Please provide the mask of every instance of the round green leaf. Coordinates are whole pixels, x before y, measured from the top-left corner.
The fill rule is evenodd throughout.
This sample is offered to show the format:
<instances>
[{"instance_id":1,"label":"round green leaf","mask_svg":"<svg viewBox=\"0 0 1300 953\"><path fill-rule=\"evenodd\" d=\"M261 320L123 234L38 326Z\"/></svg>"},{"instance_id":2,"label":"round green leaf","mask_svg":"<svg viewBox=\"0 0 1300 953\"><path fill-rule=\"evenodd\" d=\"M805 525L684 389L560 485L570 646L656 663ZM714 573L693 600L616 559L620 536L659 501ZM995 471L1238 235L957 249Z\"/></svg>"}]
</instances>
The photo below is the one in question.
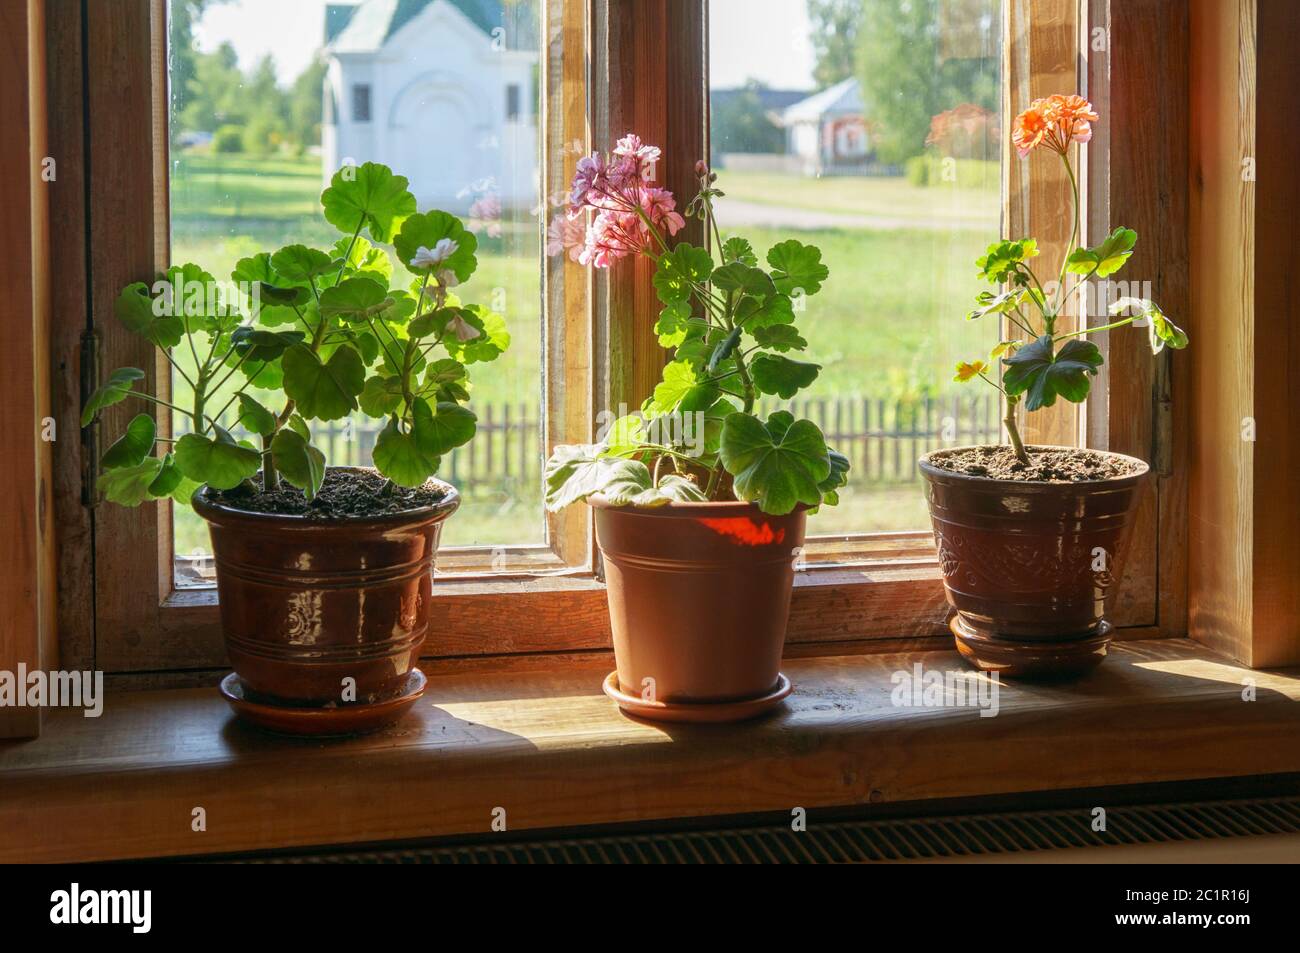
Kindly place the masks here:
<instances>
[{"instance_id":1,"label":"round green leaf","mask_svg":"<svg viewBox=\"0 0 1300 953\"><path fill-rule=\"evenodd\" d=\"M376 468L386 477L399 485L411 487L421 486L437 469L441 459L437 455L431 454L421 447L413 434L402 431L396 417L391 417L388 424L378 436L372 454Z\"/></svg>"},{"instance_id":2,"label":"round green leaf","mask_svg":"<svg viewBox=\"0 0 1300 953\"><path fill-rule=\"evenodd\" d=\"M320 196L326 220L340 230L350 235L363 225L375 241L389 243L405 218L416 213L416 200L408 189L409 182L406 177L394 174L387 166L369 161L359 166L345 166L335 173L328 188Z\"/></svg>"},{"instance_id":3,"label":"round green leaf","mask_svg":"<svg viewBox=\"0 0 1300 953\"><path fill-rule=\"evenodd\" d=\"M801 289L808 295L817 293L829 274L828 268L821 262L821 252L819 248L791 239L773 246L768 252L767 261L773 270L772 277L777 290L787 295L796 289Z\"/></svg>"},{"instance_id":4,"label":"round green leaf","mask_svg":"<svg viewBox=\"0 0 1300 953\"><path fill-rule=\"evenodd\" d=\"M305 282L337 269L338 265L325 252L300 244L293 244L280 249L271 256L270 263L275 272L292 282Z\"/></svg>"},{"instance_id":5,"label":"round green leaf","mask_svg":"<svg viewBox=\"0 0 1300 953\"><path fill-rule=\"evenodd\" d=\"M217 427L215 439L199 434L186 434L177 441L174 452L175 461L184 476L217 489L231 489L256 473L260 469L261 457L258 452L235 442L230 434Z\"/></svg>"},{"instance_id":6,"label":"round green leaf","mask_svg":"<svg viewBox=\"0 0 1300 953\"><path fill-rule=\"evenodd\" d=\"M286 428L279 431L272 440L270 448L274 465L283 478L303 491L309 501L315 498L323 482L326 464L324 454L318 449L312 446L296 431Z\"/></svg>"},{"instance_id":7,"label":"round green leaf","mask_svg":"<svg viewBox=\"0 0 1300 953\"><path fill-rule=\"evenodd\" d=\"M447 239L457 244L455 250L438 266L438 270L451 270L461 284L466 282L473 274L477 266L476 252L478 240L473 233L468 231L457 217L444 211L434 210L425 213L412 215L403 222L400 230L393 240L394 248L401 263L413 274L422 276L430 269L410 264L420 248L434 249L438 242Z\"/></svg>"},{"instance_id":8,"label":"round green leaf","mask_svg":"<svg viewBox=\"0 0 1300 953\"><path fill-rule=\"evenodd\" d=\"M281 361L284 377L284 391L296 404L298 412L305 418L325 420L341 419L357 407L356 398L363 390L365 379L365 366L358 352L350 346L341 346L323 363L309 348L299 345L287 350Z\"/></svg>"},{"instance_id":9,"label":"round green leaf","mask_svg":"<svg viewBox=\"0 0 1300 953\"><path fill-rule=\"evenodd\" d=\"M380 314L393 303L385 286L368 277L354 277L346 279L336 286L327 289L321 294L320 306L321 314L327 317L335 316L348 321L364 321Z\"/></svg>"},{"instance_id":10,"label":"round green leaf","mask_svg":"<svg viewBox=\"0 0 1300 953\"><path fill-rule=\"evenodd\" d=\"M81 416L81 426L88 426L101 409L117 404L126 398L131 391L134 382L145 378L145 371L132 367L123 367L113 371L109 378L94 391L86 403Z\"/></svg>"},{"instance_id":11,"label":"round green leaf","mask_svg":"<svg viewBox=\"0 0 1300 953\"><path fill-rule=\"evenodd\" d=\"M150 457L138 465L105 471L97 480L96 487L108 501L124 506L133 507L147 500L154 498L150 492L150 488L159 475L164 462L156 457Z\"/></svg>"},{"instance_id":12,"label":"round green leaf","mask_svg":"<svg viewBox=\"0 0 1300 953\"><path fill-rule=\"evenodd\" d=\"M796 361L778 354L760 353L752 359L750 370L754 386L762 393L777 395L784 399L792 398L799 390L810 385L816 378L821 368L818 364Z\"/></svg>"},{"instance_id":13,"label":"round green leaf","mask_svg":"<svg viewBox=\"0 0 1300 953\"><path fill-rule=\"evenodd\" d=\"M169 348L179 344L184 334L184 324L181 317L166 312L173 309L163 307L163 302L150 296L149 287L142 282L137 282L127 286L121 291L114 304L114 313L122 324L131 332L145 338L159 348Z\"/></svg>"},{"instance_id":14,"label":"round green leaf","mask_svg":"<svg viewBox=\"0 0 1300 953\"><path fill-rule=\"evenodd\" d=\"M476 430L476 415L468 409L453 402L439 402L436 407L436 413L432 412L426 400L417 397L413 407L413 432L417 441L426 454L433 456L442 456L454 449L467 443L473 438Z\"/></svg>"},{"instance_id":15,"label":"round green leaf","mask_svg":"<svg viewBox=\"0 0 1300 953\"><path fill-rule=\"evenodd\" d=\"M822 501L819 484L831 475L832 465L821 431L811 421L794 419L787 411L773 413L766 425L754 416L736 412L725 419L721 438L720 451L724 467L733 477L734 490L739 499L756 502L765 513L780 515L791 512L800 502L814 507Z\"/></svg>"},{"instance_id":16,"label":"round green leaf","mask_svg":"<svg viewBox=\"0 0 1300 953\"><path fill-rule=\"evenodd\" d=\"M101 466L105 469L110 469L139 466L152 453L155 441L156 431L155 420L151 414L143 413L137 415L129 422L123 435L109 447L101 457Z\"/></svg>"}]
</instances>

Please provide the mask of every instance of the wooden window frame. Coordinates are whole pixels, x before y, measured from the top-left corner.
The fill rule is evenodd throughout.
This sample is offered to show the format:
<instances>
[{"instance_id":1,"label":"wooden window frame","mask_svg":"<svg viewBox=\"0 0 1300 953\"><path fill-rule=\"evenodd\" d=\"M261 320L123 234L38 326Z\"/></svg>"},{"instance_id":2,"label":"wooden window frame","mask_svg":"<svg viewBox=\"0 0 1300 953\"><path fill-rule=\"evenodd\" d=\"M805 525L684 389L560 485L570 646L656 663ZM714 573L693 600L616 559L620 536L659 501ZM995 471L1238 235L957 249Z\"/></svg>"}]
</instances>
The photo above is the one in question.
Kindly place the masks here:
<instances>
[{"instance_id":1,"label":"wooden window frame","mask_svg":"<svg viewBox=\"0 0 1300 953\"><path fill-rule=\"evenodd\" d=\"M165 174L165 103L159 102L165 37L162 0L118 0L111 4L49 0L53 139L68 155L84 155L69 179L84 190L85 233L55 249L64 274L89 269L84 288L56 290L55 361L81 370L76 404L102 368L144 366L151 388L167 382L154 354L112 320L112 302L122 285L151 275L168 251L168 210L157 186ZM668 188L689 195L695 159L707 154L707 0L547 0L549 43L584 44L591 58L561 57L543 104L542 126L574 147L543 169L548 195L563 190L579 154L632 128L666 149L660 172ZM167 508L94 507L83 489L97 454L93 432L81 444L56 451L56 510L64 513L62 565L80 572L62 577L60 646L66 665L86 665L121 674L212 670L226 666L213 590L173 587ZM466 574L439 580L427 655L447 659L607 651L611 635L587 512L577 507L547 517L550 539L560 541L513 576L479 576L472 558L440 554L439 570L466 569ZM797 576L788 637L791 654L891 650L945 645L948 610L929 532L846 537L824 551L843 563L813 567ZM565 380L548 382L548 434L591 433L594 407L639 406L656 381L665 357L653 334L654 300L646 263L596 276L566 261L545 269L546 347L578 345L564 355ZM1186 633L1185 497L1186 434L1178 431L1184 409L1153 399L1153 374L1137 365L1138 335L1131 335L1112 352L1113 367L1125 361L1124 387L1112 390L1103 418L1110 447L1170 462L1144 511L1138 547L1143 556L1120 595L1122 638ZM1152 178L1144 173L1109 188L1107 210L1146 236L1155 235L1149 268L1177 269L1179 222L1161 220L1168 207L1145 196ZM1030 5L1033 17L1068 6L1077 37L1102 14L1117 37L1128 18L1154 17L1186 39L1186 19L1153 0L1005 0ZM1126 92L1133 112L1155 95L1177 97L1187 84L1185 60L1150 67L1154 84ZM1112 155L1145 163L1142 123L1116 123L1107 143ZM1172 446L1155 444L1154 409L1173 406ZM1155 173L1175 176L1186 149L1158 158ZM104 414L107 429L121 427L128 411L116 406ZM1160 380L1179 393L1186 374L1175 361L1173 378ZM1141 74L1142 66L1117 58L1107 69ZM1179 289L1167 288L1161 295L1175 313ZM75 407L63 405L62 416L75 431ZM554 385L567 397L552 403ZM1131 612L1123 601L1137 588ZM138 554L160 553L157 563Z\"/></svg>"}]
</instances>

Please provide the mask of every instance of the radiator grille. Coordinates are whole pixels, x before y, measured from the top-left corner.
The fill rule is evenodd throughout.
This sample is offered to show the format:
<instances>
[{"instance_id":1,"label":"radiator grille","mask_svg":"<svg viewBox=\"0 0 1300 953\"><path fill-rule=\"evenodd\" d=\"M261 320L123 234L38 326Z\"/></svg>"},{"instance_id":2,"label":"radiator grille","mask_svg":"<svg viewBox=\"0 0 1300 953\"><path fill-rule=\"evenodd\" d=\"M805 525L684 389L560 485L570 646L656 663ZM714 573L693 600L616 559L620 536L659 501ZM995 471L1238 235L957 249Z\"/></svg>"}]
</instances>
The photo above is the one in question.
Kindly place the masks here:
<instances>
[{"instance_id":1,"label":"radiator grille","mask_svg":"<svg viewBox=\"0 0 1300 953\"><path fill-rule=\"evenodd\" d=\"M793 832L788 825L532 839L376 849L338 850L299 855L246 858L240 862L269 863L549 864L554 863L834 863L938 859L1082 847L1151 844L1257 835L1300 834L1300 797L1107 807L1105 831L1093 831L1090 808L962 815L917 819L820 822L810 818L806 831Z\"/></svg>"}]
</instances>

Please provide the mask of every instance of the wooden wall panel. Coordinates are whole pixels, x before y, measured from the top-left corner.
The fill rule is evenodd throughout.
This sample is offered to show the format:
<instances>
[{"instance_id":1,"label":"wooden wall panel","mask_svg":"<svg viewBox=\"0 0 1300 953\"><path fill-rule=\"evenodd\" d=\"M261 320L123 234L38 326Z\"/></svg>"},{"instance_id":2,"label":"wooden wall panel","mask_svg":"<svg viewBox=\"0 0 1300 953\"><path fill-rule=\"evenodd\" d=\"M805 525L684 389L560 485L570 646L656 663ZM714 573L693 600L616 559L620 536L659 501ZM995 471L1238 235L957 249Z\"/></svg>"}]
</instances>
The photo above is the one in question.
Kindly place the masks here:
<instances>
[{"instance_id":1,"label":"wooden wall panel","mask_svg":"<svg viewBox=\"0 0 1300 953\"><path fill-rule=\"evenodd\" d=\"M1195 0L1192 5L1191 202L1192 347L1197 349L1192 366L1192 464L1189 508L1190 628L1192 636L1255 667L1300 663L1300 631L1297 627L1300 523L1294 467L1300 466L1297 363L1300 358L1300 325L1292 282L1298 266L1294 227L1300 215L1300 188L1293 169L1300 141L1293 111L1284 107L1300 86L1300 61L1294 56L1300 28L1294 5L1280 0Z\"/></svg>"},{"instance_id":2,"label":"wooden wall panel","mask_svg":"<svg viewBox=\"0 0 1300 953\"><path fill-rule=\"evenodd\" d=\"M1190 308L1187 229L1188 121L1188 16L1186 6L1157 0L1128 0L1110 3L1106 49L1091 57L1105 143L1106 163L1109 172L1092 192L1095 242L1119 225L1135 229L1140 237L1129 262L1114 279L1133 283L1123 293L1153 297L1176 323L1186 327ZM1146 460L1154 471L1139 499L1128 556L1111 614L1121 625L1154 625L1170 636L1186 635L1186 539L1187 457L1191 362L1204 351L1194 338L1191 351L1167 352L1153 359L1145 330L1128 328L1094 338L1106 355L1101 422L1107 448ZM1094 306L1093 324L1105 323L1104 301Z\"/></svg>"},{"instance_id":3,"label":"wooden wall panel","mask_svg":"<svg viewBox=\"0 0 1300 953\"><path fill-rule=\"evenodd\" d=\"M0 5L0 116L4 116L0 147L0 284L0 351L5 357L5 372L0 382L0 484L4 489L0 510L0 671L16 674L19 664L33 669L57 666L55 615L55 552L53 523L51 435L42 432L51 416L48 345L50 312L48 147L46 142L44 5L42 0L21 0ZM0 710L0 737L22 737L39 733L41 709L3 706Z\"/></svg>"}]
</instances>

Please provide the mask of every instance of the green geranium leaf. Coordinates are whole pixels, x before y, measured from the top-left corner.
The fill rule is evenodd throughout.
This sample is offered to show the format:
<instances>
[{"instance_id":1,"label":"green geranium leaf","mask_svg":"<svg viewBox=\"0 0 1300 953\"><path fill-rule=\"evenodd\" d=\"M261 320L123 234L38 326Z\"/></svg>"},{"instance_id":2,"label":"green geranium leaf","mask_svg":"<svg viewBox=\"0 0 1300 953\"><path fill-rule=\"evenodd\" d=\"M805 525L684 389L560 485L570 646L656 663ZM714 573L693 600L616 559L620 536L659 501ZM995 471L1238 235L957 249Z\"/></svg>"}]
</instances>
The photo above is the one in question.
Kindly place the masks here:
<instances>
[{"instance_id":1,"label":"green geranium leaf","mask_svg":"<svg viewBox=\"0 0 1300 953\"><path fill-rule=\"evenodd\" d=\"M320 313L327 317L338 317L346 321L361 322L375 318L394 304L394 299L390 298L387 287L368 277L351 277L324 291L320 297Z\"/></svg>"},{"instance_id":2,"label":"green geranium leaf","mask_svg":"<svg viewBox=\"0 0 1300 953\"><path fill-rule=\"evenodd\" d=\"M1035 239L1029 238L1012 241L1004 241L996 242L988 246L986 254L976 261L980 276L992 284L1000 284L1010 280L1019 285L1027 284L1027 279L1017 270L1021 264L1039 254Z\"/></svg>"},{"instance_id":3,"label":"green geranium leaf","mask_svg":"<svg viewBox=\"0 0 1300 953\"><path fill-rule=\"evenodd\" d=\"M704 284L713 272L713 258L707 250L682 241L670 251L662 254L657 260L653 283L661 302L667 304L679 301L688 301L692 293L692 284Z\"/></svg>"},{"instance_id":4,"label":"green geranium leaf","mask_svg":"<svg viewBox=\"0 0 1300 953\"><path fill-rule=\"evenodd\" d=\"M726 240L722 246L722 258L724 262L739 262L746 265L757 266L758 260L750 241L740 237L733 237Z\"/></svg>"},{"instance_id":5,"label":"green geranium leaf","mask_svg":"<svg viewBox=\"0 0 1300 953\"><path fill-rule=\"evenodd\" d=\"M374 245L362 236L357 236L354 241L346 237L339 239L331 249L331 255L336 259L343 262L346 274L368 277L388 287L392 277L392 262L384 248Z\"/></svg>"},{"instance_id":6,"label":"green geranium leaf","mask_svg":"<svg viewBox=\"0 0 1300 953\"><path fill-rule=\"evenodd\" d=\"M600 456L602 447L598 445L563 445L557 447L545 466L546 508L554 512L591 495L604 492L612 483L625 486L642 484L641 471L645 471L644 486L649 486L650 473L643 463L625 458Z\"/></svg>"},{"instance_id":7,"label":"green geranium leaf","mask_svg":"<svg viewBox=\"0 0 1300 953\"><path fill-rule=\"evenodd\" d=\"M738 498L757 503L763 512L775 515L789 513L800 503L816 507L822 499L819 485L831 475L832 463L821 431L811 421L794 419L788 412L780 411L771 415L767 424L748 414L738 413L728 416L724 422L720 451L724 467L734 477L734 488Z\"/></svg>"},{"instance_id":8,"label":"green geranium leaf","mask_svg":"<svg viewBox=\"0 0 1300 953\"><path fill-rule=\"evenodd\" d=\"M408 189L409 182L406 177L394 174L391 169L378 163L366 162L359 166L345 166L335 173L328 188L320 195L325 218L340 231L350 235L362 224L374 240L383 243L390 242L406 218L416 212L416 200Z\"/></svg>"},{"instance_id":9,"label":"green geranium leaf","mask_svg":"<svg viewBox=\"0 0 1300 953\"><path fill-rule=\"evenodd\" d=\"M109 447L101 457L101 466L106 469L112 469L138 466L153 452L156 433L156 425L152 414L142 413L137 415L129 422L123 435Z\"/></svg>"},{"instance_id":10,"label":"green geranium leaf","mask_svg":"<svg viewBox=\"0 0 1300 953\"><path fill-rule=\"evenodd\" d=\"M822 503L829 505L837 505L839 501L837 490L847 484L850 467L850 462L847 456L835 450L828 450L831 467L829 475L819 483L818 488L822 495Z\"/></svg>"},{"instance_id":11,"label":"green geranium leaf","mask_svg":"<svg viewBox=\"0 0 1300 953\"><path fill-rule=\"evenodd\" d=\"M391 415L402 404L403 394L401 377L396 375L384 376L375 375L366 380L358 400L361 411L369 417L382 418Z\"/></svg>"},{"instance_id":12,"label":"green geranium leaf","mask_svg":"<svg viewBox=\"0 0 1300 953\"><path fill-rule=\"evenodd\" d=\"M1097 246L1088 249L1078 248L1070 255L1067 264L1067 269L1070 273L1088 275L1095 273L1098 277L1106 277L1120 270L1130 257L1138 236L1134 230L1119 226Z\"/></svg>"},{"instance_id":13,"label":"green geranium leaf","mask_svg":"<svg viewBox=\"0 0 1300 953\"><path fill-rule=\"evenodd\" d=\"M171 452L164 456L159 473L150 484L148 490L151 497L160 498L167 496L173 496L188 482L175 463L174 456ZM189 503L187 495L181 502ZM194 487L189 489L191 496Z\"/></svg>"},{"instance_id":14,"label":"green geranium leaf","mask_svg":"<svg viewBox=\"0 0 1300 953\"><path fill-rule=\"evenodd\" d=\"M737 326L718 343L711 354L705 367L706 373L711 375L715 373L721 363L729 358L734 351L741 337L742 328Z\"/></svg>"},{"instance_id":15,"label":"green geranium leaf","mask_svg":"<svg viewBox=\"0 0 1300 953\"><path fill-rule=\"evenodd\" d=\"M476 415L468 409L452 402L441 402L436 405L436 413L431 410L427 401L418 397L414 402L412 414L414 435L422 450L428 455L440 457L471 440L476 430Z\"/></svg>"},{"instance_id":16,"label":"green geranium leaf","mask_svg":"<svg viewBox=\"0 0 1300 953\"><path fill-rule=\"evenodd\" d=\"M262 458L257 451L241 445L224 429L217 426L215 438L192 433L183 435L176 443L174 453L176 463L183 475L199 483L203 483L215 489L232 489L259 470Z\"/></svg>"},{"instance_id":17,"label":"green geranium leaf","mask_svg":"<svg viewBox=\"0 0 1300 953\"><path fill-rule=\"evenodd\" d=\"M1166 345L1175 349L1185 348L1188 344L1188 338L1185 332L1167 318L1157 304L1149 299L1129 297L1119 299L1110 306L1110 314L1117 315L1127 312L1137 314L1141 320L1133 322L1137 325L1145 324L1148 330L1150 346L1153 354L1158 354Z\"/></svg>"},{"instance_id":18,"label":"green geranium leaf","mask_svg":"<svg viewBox=\"0 0 1300 953\"><path fill-rule=\"evenodd\" d=\"M1090 387L1089 375L1095 376L1096 370L1104 361L1097 347L1090 342L1076 338L1070 340L1057 352L1053 354L1053 341L1050 335L1043 335L1003 360L1006 367L1003 377L1003 385L1007 394L1013 396L1026 393L1025 405L1028 411L1053 406L1058 395L1076 404L1087 397Z\"/></svg>"},{"instance_id":19,"label":"green geranium leaf","mask_svg":"<svg viewBox=\"0 0 1300 953\"><path fill-rule=\"evenodd\" d=\"M426 213L413 215L406 219L393 242L397 256L407 270L421 277L431 271L451 270L461 284L469 280L477 266L477 237L465 228L459 218L444 211L435 210ZM445 240L455 244L455 248L437 266L423 266L412 263L421 247L434 252L440 242Z\"/></svg>"},{"instance_id":20,"label":"green geranium leaf","mask_svg":"<svg viewBox=\"0 0 1300 953\"><path fill-rule=\"evenodd\" d=\"M142 282L136 282L125 287L114 302L114 312L119 321L130 331L148 340L156 346L164 349L173 347L180 343L186 331L181 317L163 312L169 311L161 297L156 299L150 296L148 286Z\"/></svg>"},{"instance_id":21,"label":"green geranium leaf","mask_svg":"<svg viewBox=\"0 0 1300 953\"><path fill-rule=\"evenodd\" d=\"M414 434L402 430L398 420L394 415L378 436L373 451L373 459L376 467L383 475L397 484L409 487L420 487L437 469L441 461L437 454L432 454L422 447Z\"/></svg>"},{"instance_id":22,"label":"green geranium leaf","mask_svg":"<svg viewBox=\"0 0 1300 953\"><path fill-rule=\"evenodd\" d=\"M431 362L426 369L424 380L419 392L420 396L431 397L438 403L449 401L455 403L463 402L469 399L468 384L468 373L464 365L450 357Z\"/></svg>"},{"instance_id":23,"label":"green geranium leaf","mask_svg":"<svg viewBox=\"0 0 1300 953\"><path fill-rule=\"evenodd\" d=\"M93 420L98 412L104 408L122 402L130 393L134 383L145 378L145 371L132 367L123 367L115 370L92 394L84 406L81 418L81 426L88 426Z\"/></svg>"},{"instance_id":24,"label":"green geranium leaf","mask_svg":"<svg viewBox=\"0 0 1300 953\"><path fill-rule=\"evenodd\" d=\"M735 317L736 324L741 325L749 332L755 332L758 328L793 324L795 319L792 300L788 295L778 293L762 299L747 297L743 299L737 307Z\"/></svg>"},{"instance_id":25,"label":"green geranium leaf","mask_svg":"<svg viewBox=\"0 0 1300 953\"><path fill-rule=\"evenodd\" d=\"M279 358L286 349L302 342L305 336L302 331L273 331L247 326L241 326L233 331L230 339L233 352L249 361L264 363Z\"/></svg>"},{"instance_id":26,"label":"green geranium leaf","mask_svg":"<svg viewBox=\"0 0 1300 953\"><path fill-rule=\"evenodd\" d=\"M689 324L692 316L689 302L683 299L670 302L661 309L655 328L660 346L667 348L674 348L683 343L687 336Z\"/></svg>"},{"instance_id":27,"label":"green geranium leaf","mask_svg":"<svg viewBox=\"0 0 1300 953\"><path fill-rule=\"evenodd\" d=\"M662 380L653 390L652 409L656 416L676 411L689 412L706 409L718 399L720 391L716 383L702 383L708 375L699 373L694 366L679 360L669 363L665 368Z\"/></svg>"},{"instance_id":28,"label":"green geranium leaf","mask_svg":"<svg viewBox=\"0 0 1300 953\"><path fill-rule=\"evenodd\" d=\"M726 293L737 293L762 299L776 293L776 288L771 277L759 268L739 262L730 262L719 267L712 272L711 281L715 288Z\"/></svg>"},{"instance_id":29,"label":"green geranium leaf","mask_svg":"<svg viewBox=\"0 0 1300 953\"><path fill-rule=\"evenodd\" d=\"M344 418L357 406L356 397L363 391L365 380L365 366L358 352L350 346L341 346L323 363L307 346L299 345L287 350L281 360L284 377L284 392L296 402L297 410L306 418L332 420Z\"/></svg>"},{"instance_id":30,"label":"green geranium leaf","mask_svg":"<svg viewBox=\"0 0 1300 953\"><path fill-rule=\"evenodd\" d=\"M339 265L325 252L300 244L293 244L280 249L271 256L270 263L275 272L292 282L307 282L317 277L338 269Z\"/></svg>"},{"instance_id":31,"label":"green geranium leaf","mask_svg":"<svg viewBox=\"0 0 1300 953\"><path fill-rule=\"evenodd\" d=\"M1016 287L1000 293L996 293L989 291L981 291L977 297L977 307L967 314L967 320L976 320L991 314L1013 314L1030 297L1030 291L1024 288ZM1038 297L1036 290L1033 294Z\"/></svg>"},{"instance_id":32,"label":"green geranium leaf","mask_svg":"<svg viewBox=\"0 0 1300 953\"><path fill-rule=\"evenodd\" d=\"M247 393L240 393L238 397L240 412L238 418L238 423L251 433L266 436L274 433L278 426L277 416Z\"/></svg>"},{"instance_id":33,"label":"green geranium leaf","mask_svg":"<svg viewBox=\"0 0 1300 953\"><path fill-rule=\"evenodd\" d=\"M163 277L167 287L155 309L161 307L169 314L181 317L185 330L212 333L228 332L238 325L240 318L239 311L226 300L224 291L217 283L213 275L194 263L184 263L169 267Z\"/></svg>"},{"instance_id":34,"label":"green geranium leaf","mask_svg":"<svg viewBox=\"0 0 1300 953\"><path fill-rule=\"evenodd\" d=\"M134 507L147 500L155 498L150 489L163 467L163 461L156 457L151 457L134 466L105 471L97 480L96 487L108 501L128 507Z\"/></svg>"},{"instance_id":35,"label":"green geranium leaf","mask_svg":"<svg viewBox=\"0 0 1300 953\"><path fill-rule=\"evenodd\" d=\"M657 486L653 484L653 477L648 467L639 461L621 461L627 465L616 468L600 492L612 505L621 506L654 507L662 506L672 502L699 502L707 499L694 483L684 477L671 474L663 476Z\"/></svg>"},{"instance_id":36,"label":"green geranium leaf","mask_svg":"<svg viewBox=\"0 0 1300 953\"><path fill-rule=\"evenodd\" d=\"M272 440L270 448L274 465L282 477L296 487L302 490L309 501L315 498L323 482L326 464L324 454L295 431L287 428L279 431Z\"/></svg>"},{"instance_id":37,"label":"green geranium leaf","mask_svg":"<svg viewBox=\"0 0 1300 953\"><path fill-rule=\"evenodd\" d=\"M778 351L802 350L807 347L807 342L802 336L792 325L784 324L771 325L753 329L753 337L760 346Z\"/></svg>"},{"instance_id":38,"label":"green geranium leaf","mask_svg":"<svg viewBox=\"0 0 1300 953\"><path fill-rule=\"evenodd\" d=\"M817 293L829 274L829 270L821 261L821 252L819 248L791 239L773 246L768 252L767 261L773 270L772 278L778 291L788 295L796 289L802 289L805 294L810 295Z\"/></svg>"},{"instance_id":39,"label":"green geranium leaf","mask_svg":"<svg viewBox=\"0 0 1300 953\"><path fill-rule=\"evenodd\" d=\"M753 358L750 369L754 386L762 393L777 395L785 399L793 397L795 393L811 384L818 376L821 366L814 363L796 361L778 354L760 353Z\"/></svg>"}]
</instances>

